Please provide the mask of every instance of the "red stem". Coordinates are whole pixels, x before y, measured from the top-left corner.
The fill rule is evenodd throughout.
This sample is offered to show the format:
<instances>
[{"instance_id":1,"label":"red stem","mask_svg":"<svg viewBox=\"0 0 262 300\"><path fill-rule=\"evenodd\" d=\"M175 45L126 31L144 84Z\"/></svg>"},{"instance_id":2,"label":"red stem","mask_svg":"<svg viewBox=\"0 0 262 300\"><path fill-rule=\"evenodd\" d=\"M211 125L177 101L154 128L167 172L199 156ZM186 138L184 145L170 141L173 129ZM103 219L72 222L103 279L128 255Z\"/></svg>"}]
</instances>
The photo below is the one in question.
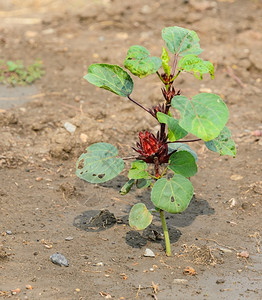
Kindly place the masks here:
<instances>
[{"instance_id":1,"label":"red stem","mask_svg":"<svg viewBox=\"0 0 262 300\"><path fill-rule=\"evenodd\" d=\"M128 95L127 98L135 104L142 108L143 109L147 112L151 114L149 110L149 109L146 108L142 105L133 99Z\"/></svg>"},{"instance_id":2,"label":"red stem","mask_svg":"<svg viewBox=\"0 0 262 300\"><path fill-rule=\"evenodd\" d=\"M155 177L158 178L160 177L159 168L159 162L158 157L156 157L154 158L155 168Z\"/></svg>"},{"instance_id":3,"label":"red stem","mask_svg":"<svg viewBox=\"0 0 262 300\"><path fill-rule=\"evenodd\" d=\"M193 139L191 140L181 140L170 142L166 142L169 143L179 143L194 142L203 140L201 139Z\"/></svg>"}]
</instances>

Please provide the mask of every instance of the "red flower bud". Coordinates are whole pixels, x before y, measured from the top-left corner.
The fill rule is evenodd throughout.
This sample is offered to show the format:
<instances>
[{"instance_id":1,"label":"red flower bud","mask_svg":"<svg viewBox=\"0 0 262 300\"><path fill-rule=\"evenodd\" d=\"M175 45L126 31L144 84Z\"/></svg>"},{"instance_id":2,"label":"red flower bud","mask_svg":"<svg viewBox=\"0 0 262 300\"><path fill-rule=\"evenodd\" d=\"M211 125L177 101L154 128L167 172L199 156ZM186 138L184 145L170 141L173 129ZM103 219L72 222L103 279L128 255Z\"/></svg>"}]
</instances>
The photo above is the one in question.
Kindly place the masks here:
<instances>
[{"instance_id":1,"label":"red flower bud","mask_svg":"<svg viewBox=\"0 0 262 300\"><path fill-rule=\"evenodd\" d=\"M167 163L169 159L168 150L168 146L166 142L166 137L165 137L161 139L160 140L159 133L156 138L155 135L147 131L144 132L146 133L140 132L139 134L139 138L140 142L137 143L137 149L133 148L134 150L140 154L139 159L143 160L148 163L154 163L155 156L156 157L157 157L160 164L163 163Z\"/></svg>"}]
</instances>

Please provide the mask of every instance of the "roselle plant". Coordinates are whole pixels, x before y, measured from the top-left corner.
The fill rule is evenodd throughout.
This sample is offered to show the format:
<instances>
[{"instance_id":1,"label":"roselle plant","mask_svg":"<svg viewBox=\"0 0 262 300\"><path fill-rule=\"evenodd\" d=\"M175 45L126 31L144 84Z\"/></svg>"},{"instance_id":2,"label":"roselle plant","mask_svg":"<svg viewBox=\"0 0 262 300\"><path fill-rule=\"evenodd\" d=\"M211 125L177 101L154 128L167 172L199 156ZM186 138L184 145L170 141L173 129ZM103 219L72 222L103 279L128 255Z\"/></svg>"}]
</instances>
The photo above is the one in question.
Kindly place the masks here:
<instances>
[{"instance_id":1,"label":"roselle plant","mask_svg":"<svg viewBox=\"0 0 262 300\"><path fill-rule=\"evenodd\" d=\"M142 203L135 204L130 211L129 220L130 226L137 230L143 230L151 224L153 217L153 213L159 213L161 219L165 240L167 257L171 255L170 242L164 212L176 214L184 211L188 206L193 196L193 187L189 178L197 173L197 155L186 143L202 140L208 149L223 155L235 156L236 152L235 144L231 137L231 131L224 125L228 122L229 111L219 95L208 93L201 93L189 98L181 94L181 92L175 85L176 78L185 72L193 73L197 79L202 80L204 74L210 74L212 80L214 76L214 66L210 61L206 61L198 56L202 51L199 44L199 39L195 31L175 26L164 28L162 32L162 37L166 44L167 49L163 47L161 57L152 57L147 49L141 46L131 46L128 51L123 65L134 75L142 78L155 73L163 84L162 91L164 102L152 107L147 108L132 98L133 82L129 74L118 65L102 64L93 64L89 66L88 73L84 78L92 84L126 98L152 116L159 123L159 129L157 133L147 131L139 132L138 142L133 149L136 154L128 174L129 179L119 192L124 195L128 193L133 186L139 188L151 188L151 200L155 209L149 209ZM117 176L124 168L124 159L118 157L118 151L113 145L106 143L97 143L89 146L79 158L76 165L76 173L78 177L91 183L103 183ZM189 133L197 138L191 139L185 138ZM172 54L172 65L169 64L170 58L168 51Z\"/></svg>"}]
</instances>

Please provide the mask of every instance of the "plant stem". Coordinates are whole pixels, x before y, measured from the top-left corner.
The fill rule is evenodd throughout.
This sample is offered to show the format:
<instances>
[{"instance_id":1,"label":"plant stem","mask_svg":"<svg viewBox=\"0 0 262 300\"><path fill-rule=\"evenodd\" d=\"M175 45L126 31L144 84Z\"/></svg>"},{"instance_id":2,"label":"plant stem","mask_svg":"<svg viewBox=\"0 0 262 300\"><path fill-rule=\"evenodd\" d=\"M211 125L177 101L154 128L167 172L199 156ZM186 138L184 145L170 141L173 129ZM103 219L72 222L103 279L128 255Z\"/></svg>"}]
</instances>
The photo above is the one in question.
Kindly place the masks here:
<instances>
[{"instance_id":1,"label":"plant stem","mask_svg":"<svg viewBox=\"0 0 262 300\"><path fill-rule=\"evenodd\" d=\"M160 124L160 139L162 140L164 136L165 132L165 125L167 124L161 123Z\"/></svg>"},{"instance_id":2,"label":"plant stem","mask_svg":"<svg viewBox=\"0 0 262 300\"><path fill-rule=\"evenodd\" d=\"M162 82L162 83L166 83L165 82L159 72L158 71L156 72L158 76Z\"/></svg>"},{"instance_id":3,"label":"plant stem","mask_svg":"<svg viewBox=\"0 0 262 300\"><path fill-rule=\"evenodd\" d=\"M164 212L163 210L160 210L160 216L165 239L166 253L167 256L171 256L171 249L169 235L166 223Z\"/></svg>"},{"instance_id":4,"label":"plant stem","mask_svg":"<svg viewBox=\"0 0 262 300\"><path fill-rule=\"evenodd\" d=\"M179 140L171 142L166 142L169 143L182 143L193 142L200 141L203 139L197 138L199 139L185 140Z\"/></svg>"},{"instance_id":5,"label":"plant stem","mask_svg":"<svg viewBox=\"0 0 262 300\"><path fill-rule=\"evenodd\" d=\"M178 59L178 54L175 54L172 68L172 72L171 74L173 77L176 70Z\"/></svg>"},{"instance_id":6,"label":"plant stem","mask_svg":"<svg viewBox=\"0 0 262 300\"><path fill-rule=\"evenodd\" d=\"M143 109L147 112L151 114L149 110L139 103L133 99L128 95L127 97L129 100Z\"/></svg>"},{"instance_id":7,"label":"plant stem","mask_svg":"<svg viewBox=\"0 0 262 300\"><path fill-rule=\"evenodd\" d=\"M158 178L160 177L159 170L159 162L158 157L156 157L154 158L155 172L155 177Z\"/></svg>"}]
</instances>

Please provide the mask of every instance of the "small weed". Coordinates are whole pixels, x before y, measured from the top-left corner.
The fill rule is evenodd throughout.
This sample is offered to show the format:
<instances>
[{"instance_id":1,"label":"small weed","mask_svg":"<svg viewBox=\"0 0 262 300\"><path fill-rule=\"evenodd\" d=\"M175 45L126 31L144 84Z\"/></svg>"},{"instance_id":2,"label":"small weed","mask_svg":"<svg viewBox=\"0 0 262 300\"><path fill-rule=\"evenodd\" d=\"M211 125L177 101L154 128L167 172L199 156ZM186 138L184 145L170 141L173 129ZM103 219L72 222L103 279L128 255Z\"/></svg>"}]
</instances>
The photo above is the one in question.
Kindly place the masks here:
<instances>
[{"instance_id":1,"label":"small weed","mask_svg":"<svg viewBox=\"0 0 262 300\"><path fill-rule=\"evenodd\" d=\"M26 67L24 66L22 61L16 60L18 61L9 61L5 62L4 60L0 60L0 83L13 86L20 85L24 86L32 83L36 80L41 78L45 73L43 67L42 61L40 60L36 60L33 64Z\"/></svg>"}]
</instances>

